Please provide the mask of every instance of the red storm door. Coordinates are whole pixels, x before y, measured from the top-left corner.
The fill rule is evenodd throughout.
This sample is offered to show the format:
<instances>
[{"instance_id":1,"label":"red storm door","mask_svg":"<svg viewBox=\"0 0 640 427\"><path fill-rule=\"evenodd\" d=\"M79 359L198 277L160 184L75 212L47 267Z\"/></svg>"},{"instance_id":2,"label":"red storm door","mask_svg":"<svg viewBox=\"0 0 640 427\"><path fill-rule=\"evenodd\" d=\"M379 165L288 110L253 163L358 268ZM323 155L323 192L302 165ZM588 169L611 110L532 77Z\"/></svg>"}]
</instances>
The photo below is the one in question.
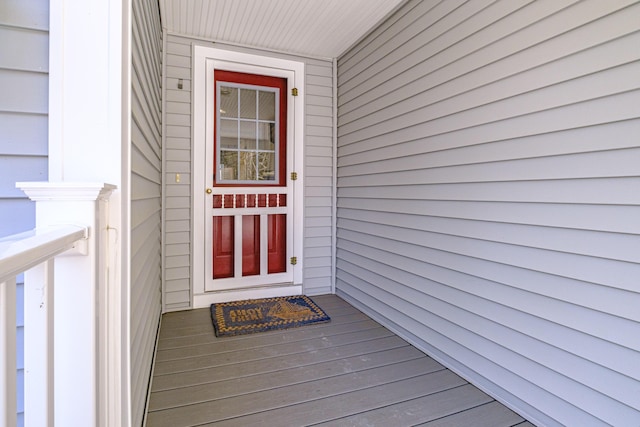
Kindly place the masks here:
<instances>
[{"instance_id":1,"label":"red storm door","mask_svg":"<svg viewBox=\"0 0 640 427\"><path fill-rule=\"evenodd\" d=\"M214 74L215 88L215 108L213 160L213 174L209 202L212 208L212 277L207 290L232 289L292 282L292 272L287 261L288 249L292 241L292 200L287 170L287 82L284 78L217 70Z\"/></svg>"}]
</instances>

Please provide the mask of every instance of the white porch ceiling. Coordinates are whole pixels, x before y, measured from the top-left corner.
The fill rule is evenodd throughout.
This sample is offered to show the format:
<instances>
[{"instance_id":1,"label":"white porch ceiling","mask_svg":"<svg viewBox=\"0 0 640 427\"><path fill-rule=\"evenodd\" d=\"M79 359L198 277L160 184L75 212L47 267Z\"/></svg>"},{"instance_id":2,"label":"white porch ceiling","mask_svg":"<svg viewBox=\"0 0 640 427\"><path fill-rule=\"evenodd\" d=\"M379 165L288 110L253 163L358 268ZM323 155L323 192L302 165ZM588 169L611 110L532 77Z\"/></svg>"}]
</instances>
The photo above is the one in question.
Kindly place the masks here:
<instances>
[{"instance_id":1,"label":"white porch ceiling","mask_svg":"<svg viewBox=\"0 0 640 427\"><path fill-rule=\"evenodd\" d=\"M338 57L405 0L159 0L163 27L171 32L205 39L314 57L331 58Z\"/></svg>"}]
</instances>

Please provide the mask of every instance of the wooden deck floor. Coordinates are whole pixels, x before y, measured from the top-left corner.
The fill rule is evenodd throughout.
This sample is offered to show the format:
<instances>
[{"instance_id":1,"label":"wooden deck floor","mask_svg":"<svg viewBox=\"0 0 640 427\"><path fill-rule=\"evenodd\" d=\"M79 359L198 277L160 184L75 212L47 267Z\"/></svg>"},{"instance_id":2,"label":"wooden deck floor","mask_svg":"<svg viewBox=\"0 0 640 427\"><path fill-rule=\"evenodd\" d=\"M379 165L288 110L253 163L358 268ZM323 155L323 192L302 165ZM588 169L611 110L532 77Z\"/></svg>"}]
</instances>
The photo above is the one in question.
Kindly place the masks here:
<instances>
[{"instance_id":1,"label":"wooden deck floor","mask_svg":"<svg viewBox=\"0 0 640 427\"><path fill-rule=\"evenodd\" d=\"M291 426L324 425L347 426L506 426L533 427L528 422L336 296L328 295L312 298L333 318L330 323L236 337L215 338L208 309L164 314L163 318L146 425L150 427L211 425L222 426Z\"/></svg>"}]
</instances>

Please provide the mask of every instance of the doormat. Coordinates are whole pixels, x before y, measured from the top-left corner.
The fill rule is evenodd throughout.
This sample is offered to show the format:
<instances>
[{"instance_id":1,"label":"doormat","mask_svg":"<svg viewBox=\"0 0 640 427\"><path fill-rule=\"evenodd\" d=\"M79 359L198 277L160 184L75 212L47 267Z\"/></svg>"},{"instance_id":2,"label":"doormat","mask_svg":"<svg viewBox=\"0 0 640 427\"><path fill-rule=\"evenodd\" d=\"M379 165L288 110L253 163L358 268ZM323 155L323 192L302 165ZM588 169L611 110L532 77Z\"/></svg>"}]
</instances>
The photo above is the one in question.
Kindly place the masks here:
<instances>
[{"instance_id":1,"label":"doormat","mask_svg":"<svg viewBox=\"0 0 640 427\"><path fill-rule=\"evenodd\" d=\"M211 305L211 315L216 336L230 336L274 330L285 329L330 321L330 317L307 296L289 296L282 297L259 299L222 303L215 303Z\"/></svg>"}]
</instances>

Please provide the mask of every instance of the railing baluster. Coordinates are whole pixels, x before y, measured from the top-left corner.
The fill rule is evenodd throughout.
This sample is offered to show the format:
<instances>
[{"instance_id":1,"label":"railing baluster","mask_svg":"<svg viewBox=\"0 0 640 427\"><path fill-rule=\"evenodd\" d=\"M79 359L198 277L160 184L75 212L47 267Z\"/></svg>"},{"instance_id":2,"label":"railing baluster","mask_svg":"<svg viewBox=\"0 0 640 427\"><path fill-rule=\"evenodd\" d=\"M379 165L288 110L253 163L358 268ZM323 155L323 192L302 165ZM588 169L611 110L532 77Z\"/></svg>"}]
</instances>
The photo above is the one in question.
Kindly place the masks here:
<instances>
[{"instance_id":1,"label":"railing baluster","mask_svg":"<svg viewBox=\"0 0 640 427\"><path fill-rule=\"evenodd\" d=\"M0 424L9 427L15 427L17 423L17 409L16 386L17 369L16 350L16 279L13 277L4 282L0 283Z\"/></svg>"},{"instance_id":2,"label":"railing baluster","mask_svg":"<svg viewBox=\"0 0 640 427\"><path fill-rule=\"evenodd\" d=\"M53 399L54 373L53 360L54 349L53 344L53 321L54 307L53 303L54 287L54 262L53 258L40 264L25 272L25 305L25 318L28 322L24 341L25 367L29 367L25 374L25 396L29 396L25 401L25 425L32 426L54 426Z\"/></svg>"}]
</instances>

